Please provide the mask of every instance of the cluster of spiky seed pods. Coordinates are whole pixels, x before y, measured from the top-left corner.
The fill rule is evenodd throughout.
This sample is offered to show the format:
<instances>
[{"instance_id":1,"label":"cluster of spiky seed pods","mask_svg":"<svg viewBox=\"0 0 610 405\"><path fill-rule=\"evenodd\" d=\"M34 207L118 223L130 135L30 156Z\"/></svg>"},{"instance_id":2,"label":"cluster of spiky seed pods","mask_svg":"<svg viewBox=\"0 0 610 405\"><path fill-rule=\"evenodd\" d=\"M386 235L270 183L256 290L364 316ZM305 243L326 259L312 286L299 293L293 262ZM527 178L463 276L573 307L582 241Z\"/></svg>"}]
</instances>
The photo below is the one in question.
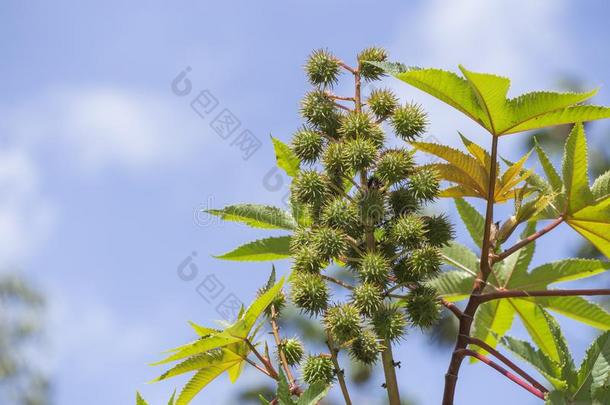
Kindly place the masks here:
<instances>
[{"instance_id":1,"label":"cluster of spiky seed pods","mask_svg":"<svg viewBox=\"0 0 610 405\"><path fill-rule=\"evenodd\" d=\"M302 99L301 112L306 124L294 134L291 147L302 163L300 173L294 178L291 188L291 205L308 219L308 225L299 227L293 235L290 248L294 259L291 280L291 301L308 315L322 317L326 331L337 345L348 350L353 358L366 364L374 364L384 346L403 338L408 326L429 327L437 320L440 308L435 291L425 285L425 281L437 274L441 265L440 248L452 238L452 227L444 215L428 216L421 214L422 207L436 198L439 192L439 180L434 171L417 165L413 153L405 142L419 139L425 132L428 118L420 106L412 104L402 105L390 90L375 89L363 95L362 83L378 80L383 76L381 68L367 62L382 62L388 58L385 50L375 47L363 50L358 56L358 65L351 68L325 49L313 52L306 65L307 76L314 88ZM354 274L356 282L345 302L334 302L324 273L331 264L344 266ZM302 367L302 375L305 382L331 381L334 377L332 361L326 354L307 356ZM282 341L281 349L292 364L300 362L304 352L302 344L295 339ZM352 75L355 80L354 96L337 96L331 92L342 74ZM387 147L385 126L404 142L404 147ZM397 298L391 293L402 288L409 290L404 297Z\"/></svg>"}]
</instances>

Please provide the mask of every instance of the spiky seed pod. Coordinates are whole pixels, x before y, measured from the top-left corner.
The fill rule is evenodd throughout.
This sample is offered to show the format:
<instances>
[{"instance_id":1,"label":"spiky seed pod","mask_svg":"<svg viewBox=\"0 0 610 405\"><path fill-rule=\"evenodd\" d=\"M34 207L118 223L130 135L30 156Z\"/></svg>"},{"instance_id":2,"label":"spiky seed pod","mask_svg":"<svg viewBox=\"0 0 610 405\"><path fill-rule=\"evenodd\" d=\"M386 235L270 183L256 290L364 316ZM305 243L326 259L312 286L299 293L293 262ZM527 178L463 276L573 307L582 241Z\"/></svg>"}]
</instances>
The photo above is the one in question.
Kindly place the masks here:
<instances>
[{"instance_id":1,"label":"spiky seed pod","mask_svg":"<svg viewBox=\"0 0 610 405\"><path fill-rule=\"evenodd\" d=\"M427 115L419 105L415 104L408 104L404 106L396 108L391 119L391 123L397 136L405 141L412 141L420 137L425 133L428 122Z\"/></svg>"},{"instance_id":2,"label":"spiky seed pod","mask_svg":"<svg viewBox=\"0 0 610 405\"><path fill-rule=\"evenodd\" d=\"M409 189L404 187L400 187L390 193L389 198L389 202L395 216L399 216L403 214L411 213L417 211L420 207L419 200L414 196L413 191Z\"/></svg>"},{"instance_id":3,"label":"spiky seed pod","mask_svg":"<svg viewBox=\"0 0 610 405\"><path fill-rule=\"evenodd\" d=\"M298 227L293 233L291 237L289 249L293 255L301 249L301 247L313 244L314 242L314 233L311 228L305 227Z\"/></svg>"},{"instance_id":4,"label":"spiky seed pod","mask_svg":"<svg viewBox=\"0 0 610 405\"><path fill-rule=\"evenodd\" d=\"M321 313L327 308L329 296L329 289L326 283L318 274L310 273L293 273L291 280L291 298L293 303L304 312L310 315L317 315Z\"/></svg>"},{"instance_id":5,"label":"spiky seed pod","mask_svg":"<svg viewBox=\"0 0 610 405\"><path fill-rule=\"evenodd\" d=\"M322 86L327 86L332 87L338 81L338 77L340 73L340 66L338 61L328 50L320 49L312 52L305 66L305 69L309 80L313 85Z\"/></svg>"},{"instance_id":6,"label":"spiky seed pod","mask_svg":"<svg viewBox=\"0 0 610 405\"><path fill-rule=\"evenodd\" d=\"M379 223L384 217L386 209L384 197L380 190L374 188L370 188L367 190L358 192L356 196L356 203L358 206L360 217L363 223L368 226L373 226Z\"/></svg>"},{"instance_id":7,"label":"spiky seed pod","mask_svg":"<svg viewBox=\"0 0 610 405\"><path fill-rule=\"evenodd\" d=\"M371 133L368 139L370 139L373 143L377 149L381 149L384 145L385 139L385 134L384 130L380 126L376 124L372 129Z\"/></svg>"},{"instance_id":8,"label":"spiky seed pod","mask_svg":"<svg viewBox=\"0 0 610 405\"><path fill-rule=\"evenodd\" d=\"M336 111L336 107L333 101L324 91L319 90L315 90L306 94L301 103L301 115L311 124L321 128L325 128L336 123L338 119L338 112Z\"/></svg>"},{"instance_id":9,"label":"spiky seed pod","mask_svg":"<svg viewBox=\"0 0 610 405\"><path fill-rule=\"evenodd\" d=\"M437 297L437 292L432 288L422 285L410 291L405 301L410 320L414 324L422 328L428 328L438 321L441 307Z\"/></svg>"},{"instance_id":10,"label":"spiky seed pod","mask_svg":"<svg viewBox=\"0 0 610 405\"><path fill-rule=\"evenodd\" d=\"M372 321L375 331L379 337L391 341L396 341L402 338L405 332L407 325L407 320L406 316L399 307L393 304L385 306L374 315Z\"/></svg>"},{"instance_id":11,"label":"spiky seed pod","mask_svg":"<svg viewBox=\"0 0 610 405\"><path fill-rule=\"evenodd\" d=\"M350 354L352 358L368 365L372 365L377 361L379 354L383 349L376 334L371 329L363 329L352 342L350 348Z\"/></svg>"},{"instance_id":12,"label":"spiky seed pod","mask_svg":"<svg viewBox=\"0 0 610 405\"><path fill-rule=\"evenodd\" d=\"M331 307L326 312L324 321L326 329L331 333L338 343L342 344L355 338L360 331L361 325L361 319L359 311L355 306L348 304L344 304Z\"/></svg>"},{"instance_id":13,"label":"spiky seed pod","mask_svg":"<svg viewBox=\"0 0 610 405\"><path fill-rule=\"evenodd\" d=\"M427 232L426 236L430 244L437 247L447 246L454 236L454 229L448 218L445 214L437 215L424 217L426 224Z\"/></svg>"},{"instance_id":14,"label":"spiky seed pod","mask_svg":"<svg viewBox=\"0 0 610 405\"><path fill-rule=\"evenodd\" d=\"M398 149L394 150L389 150L382 154L378 160L375 175L382 181L391 185L406 179L414 171L415 165L413 154L405 150Z\"/></svg>"},{"instance_id":15,"label":"spiky seed pod","mask_svg":"<svg viewBox=\"0 0 610 405\"><path fill-rule=\"evenodd\" d=\"M430 245L425 245L412 250L406 261L406 267L413 281L423 281L438 274L439 271L442 264L442 255L438 248Z\"/></svg>"},{"instance_id":16,"label":"spiky seed pod","mask_svg":"<svg viewBox=\"0 0 610 405\"><path fill-rule=\"evenodd\" d=\"M317 247L314 242L314 244L304 245L299 248L294 255L294 260L293 269L298 272L319 273L322 268L326 265L326 263L320 253L317 249Z\"/></svg>"},{"instance_id":17,"label":"spiky seed pod","mask_svg":"<svg viewBox=\"0 0 610 405\"><path fill-rule=\"evenodd\" d=\"M437 171L430 169L420 169L409 178L409 185L415 197L421 201L431 201L438 197L440 190L440 181Z\"/></svg>"},{"instance_id":18,"label":"spiky seed pod","mask_svg":"<svg viewBox=\"0 0 610 405\"><path fill-rule=\"evenodd\" d=\"M331 142L324 153L323 158L323 164L328 173L339 177L347 171L349 167L349 163L344 144L339 142Z\"/></svg>"},{"instance_id":19,"label":"spiky seed pod","mask_svg":"<svg viewBox=\"0 0 610 405\"><path fill-rule=\"evenodd\" d=\"M278 351L282 351L288 363L288 365L293 366L299 363L302 359L304 354L304 350L303 345L298 339L294 338L283 338L278 347Z\"/></svg>"},{"instance_id":20,"label":"spiky seed pod","mask_svg":"<svg viewBox=\"0 0 610 405\"><path fill-rule=\"evenodd\" d=\"M313 384L317 382L321 382L325 384L329 384L333 382L335 377L334 368L331 358L327 355L321 354L314 356L308 356L302 367L302 377L307 384Z\"/></svg>"},{"instance_id":21,"label":"spiky seed pod","mask_svg":"<svg viewBox=\"0 0 610 405\"><path fill-rule=\"evenodd\" d=\"M318 132L308 129L301 129L295 133L292 142L292 149L299 158L302 161L306 163L313 163L318 160L322 152L324 144L322 135Z\"/></svg>"},{"instance_id":22,"label":"spiky seed pod","mask_svg":"<svg viewBox=\"0 0 610 405\"><path fill-rule=\"evenodd\" d=\"M377 148L374 142L370 139L357 138L346 141L345 146L346 154L348 162L352 170L357 171L368 169L374 162L377 156Z\"/></svg>"},{"instance_id":23,"label":"spiky seed pod","mask_svg":"<svg viewBox=\"0 0 610 405\"><path fill-rule=\"evenodd\" d=\"M380 309L383 301L382 292L378 285L364 282L355 287L352 294L352 303L359 309L361 314L369 317Z\"/></svg>"},{"instance_id":24,"label":"spiky seed pod","mask_svg":"<svg viewBox=\"0 0 610 405\"><path fill-rule=\"evenodd\" d=\"M329 183L327 178L322 174L314 170L301 170L291 185L292 192L300 203L318 205L322 203L326 195L327 195Z\"/></svg>"},{"instance_id":25,"label":"spiky seed pod","mask_svg":"<svg viewBox=\"0 0 610 405\"><path fill-rule=\"evenodd\" d=\"M381 62L386 61L388 56L386 50L382 48L378 47L370 47L365 49L358 54L357 58L359 62L360 72L361 76L366 80L370 81L377 80L384 75L384 71L380 68L371 64L365 62Z\"/></svg>"},{"instance_id":26,"label":"spiky seed pod","mask_svg":"<svg viewBox=\"0 0 610 405\"><path fill-rule=\"evenodd\" d=\"M373 137L373 133L378 126L379 125L375 124L371 115L366 112L352 111L342 117L339 133L346 138L352 138L360 137L366 139Z\"/></svg>"},{"instance_id":27,"label":"spiky seed pod","mask_svg":"<svg viewBox=\"0 0 610 405\"><path fill-rule=\"evenodd\" d=\"M392 91L385 89L376 89L371 92L368 99L367 103L373 113L379 118L384 118L392 114L398 105L398 99Z\"/></svg>"},{"instance_id":28,"label":"spiky seed pod","mask_svg":"<svg viewBox=\"0 0 610 405\"><path fill-rule=\"evenodd\" d=\"M390 230L391 238L398 244L406 248L414 248L425 242L425 236L427 229L424 220L419 216L413 213L409 214L403 215L396 219Z\"/></svg>"},{"instance_id":29,"label":"spiky seed pod","mask_svg":"<svg viewBox=\"0 0 610 405\"><path fill-rule=\"evenodd\" d=\"M346 240L346 235L342 232L334 228L324 227L317 230L315 238L315 249L323 260L331 260L345 254L348 246Z\"/></svg>"},{"instance_id":30,"label":"spiky seed pod","mask_svg":"<svg viewBox=\"0 0 610 405\"><path fill-rule=\"evenodd\" d=\"M359 224L359 216L358 209L343 198L337 198L332 200L324 206L321 216L321 220L323 224L328 226L342 230L348 233L351 233L357 229Z\"/></svg>"},{"instance_id":31,"label":"spiky seed pod","mask_svg":"<svg viewBox=\"0 0 610 405\"><path fill-rule=\"evenodd\" d=\"M366 283L372 283L381 286L385 286L388 281L388 277L390 273L391 265L387 258L376 252L366 252L362 258L357 271L361 280Z\"/></svg>"}]
</instances>

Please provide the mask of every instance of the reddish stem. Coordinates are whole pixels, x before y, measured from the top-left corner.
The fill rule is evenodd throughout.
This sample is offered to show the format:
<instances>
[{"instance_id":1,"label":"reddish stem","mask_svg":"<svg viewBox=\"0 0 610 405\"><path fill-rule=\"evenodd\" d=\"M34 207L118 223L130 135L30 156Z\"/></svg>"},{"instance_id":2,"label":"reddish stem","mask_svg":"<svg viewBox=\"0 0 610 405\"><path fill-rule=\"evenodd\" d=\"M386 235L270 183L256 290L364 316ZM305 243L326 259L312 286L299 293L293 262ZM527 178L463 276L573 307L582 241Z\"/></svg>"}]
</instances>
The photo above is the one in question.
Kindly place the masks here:
<instances>
[{"instance_id":1,"label":"reddish stem","mask_svg":"<svg viewBox=\"0 0 610 405\"><path fill-rule=\"evenodd\" d=\"M493 368L500 373L532 394L543 400L545 399L545 394L541 391L510 372L498 364L489 359L485 356L471 350L467 349L461 349L456 352L462 357L467 356L474 357Z\"/></svg>"},{"instance_id":2,"label":"reddish stem","mask_svg":"<svg viewBox=\"0 0 610 405\"><path fill-rule=\"evenodd\" d=\"M532 291L512 290L498 291L484 294L472 295L473 298L480 303L482 303L496 299L508 298L531 297L547 297L570 296L589 296L610 295L610 289L573 289L569 290L542 290Z\"/></svg>"},{"instance_id":3,"label":"reddish stem","mask_svg":"<svg viewBox=\"0 0 610 405\"><path fill-rule=\"evenodd\" d=\"M534 241L547 233L551 231L563 222L564 220L563 216L561 216L543 228L528 237L521 240L511 247L494 257L494 262L497 262L503 260L509 256L516 252L528 244Z\"/></svg>"}]
</instances>

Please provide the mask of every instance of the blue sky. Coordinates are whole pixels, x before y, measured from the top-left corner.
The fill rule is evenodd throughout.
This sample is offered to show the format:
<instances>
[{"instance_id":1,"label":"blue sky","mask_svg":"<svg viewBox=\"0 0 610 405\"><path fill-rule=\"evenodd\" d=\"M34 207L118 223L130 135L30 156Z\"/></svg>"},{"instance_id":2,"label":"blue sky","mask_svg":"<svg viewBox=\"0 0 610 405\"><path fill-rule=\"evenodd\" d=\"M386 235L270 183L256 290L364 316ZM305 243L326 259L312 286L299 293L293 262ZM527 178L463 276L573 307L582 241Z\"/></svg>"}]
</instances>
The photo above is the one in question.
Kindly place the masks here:
<instances>
[{"instance_id":1,"label":"blue sky","mask_svg":"<svg viewBox=\"0 0 610 405\"><path fill-rule=\"evenodd\" d=\"M307 88L301 67L310 50L326 46L349 63L360 49L370 45L386 46L394 60L414 65L442 67L454 70L460 62L470 69L495 72L513 78L512 95L525 90L557 87L558 78L568 75L582 78L587 86L604 85L594 102L610 105L610 69L608 3L600 1L454 0L419 2L366 2L362 1L226 2L81 2L5 1L0 4L0 76L0 267L24 272L48 295L48 337L42 362L54 377L57 404L130 404L138 388L155 404L166 400L174 384L144 385L160 371L147 366L162 351L190 338L186 320L204 321L219 318L214 307L197 294L196 287L208 274L215 274L229 292L247 303L267 277L269 265L221 262L209 257L264 234L193 215L197 209L241 202L281 204L288 184L274 192L265 187L264 177L274 165L269 133L286 141L299 125L298 102ZM448 355L429 346L415 331L397 353L404 366L398 372L404 391L423 404L438 404ZM217 98L220 108L228 108L263 144L249 160L210 127L213 116L199 117L188 103L205 88ZM528 394L479 365L463 367L456 403L484 403L493 392L496 404L535 403ZM445 143L458 144L457 129L485 145L488 141L481 130L444 105L388 78L384 84L395 89L403 100L416 100L426 108L432 121L429 133ZM541 243L537 262L565 257L578 238L564 229L561 234ZM594 332L564 319L574 349L579 356ZM181 98L172 93L170 83L188 65L194 93ZM181 281L175 269L194 251L199 274L193 282ZM229 382L223 377L206 389L212 403L228 403ZM522 140L512 136L501 142L505 157L513 158L523 151ZM596 123L589 134L592 143L603 144L610 124ZM471 392L477 380L484 388L480 397ZM277 263L282 272L288 264Z\"/></svg>"}]
</instances>

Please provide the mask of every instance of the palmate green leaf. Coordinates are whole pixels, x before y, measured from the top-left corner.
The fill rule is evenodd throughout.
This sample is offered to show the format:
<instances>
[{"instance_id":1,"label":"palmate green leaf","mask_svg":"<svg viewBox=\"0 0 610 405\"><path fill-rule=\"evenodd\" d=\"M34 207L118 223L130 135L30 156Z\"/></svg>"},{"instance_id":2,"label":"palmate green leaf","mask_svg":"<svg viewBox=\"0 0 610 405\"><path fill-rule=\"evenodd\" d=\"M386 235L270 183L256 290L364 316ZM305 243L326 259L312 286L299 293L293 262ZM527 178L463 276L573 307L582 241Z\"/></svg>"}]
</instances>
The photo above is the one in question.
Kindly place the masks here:
<instances>
[{"instance_id":1,"label":"palmate green leaf","mask_svg":"<svg viewBox=\"0 0 610 405\"><path fill-rule=\"evenodd\" d=\"M297 405L315 405L319 403L324 397L326 397L331 387L331 385L326 384L322 382L315 382L309 386L297 401Z\"/></svg>"},{"instance_id":2,"label":"palmate green leaf","mask_svg":"<svg viewBox=\"0 0 610 405\"><path fill-rule=\"evenodd\" d=\"M154 366L165 364L183 359L192 356L208 352L212 350L221 348L241 340L241 339L224 331L217 334L202 338L190 343L171 350L172 354L168 357L158 362L150 364Z\"/></svg>"},{"instance_id":3,"label":"palmate green leaf","mask_svg":"<svg viewBox=\"0 0 610 405\"><path fill-rule=\"evenodd\" d=\"M437 292L439 296L450 302L463 300L469 296L472 291L474 278L471 274L460 270L450 271L441 273L440 275L426 282L427 285L434 288Z\"/></svg>"},{"instance_id":4,"label":"palmate green leaf","mask_svg":"<svg viewBox=\"0 0 610 405\"><path fill-rule=\"evenodd\" d=\"M534 347L528 342L508 336L505 336L500 339L500 343L509 350L525 361L529 363L535 368L557 389L567 389L567 383L562 379L561 372L561 365L552 360L539 349Z\"/></svg>"},{"instance_id":5,"label":"palmate green leaf","mask_svg":"<svg viewBox=\"0 0 610 405\"><path fill-rule=\"evenodd\" d=\"M494 136L498 136L556 125L606 118L610 117L610 108L585 105L578 105L596 94L596 90L579 93L531 92L512 99L507 98L510 81L506 78L484 73L476 73L459 66L464 78L453 73L435 69L423 69L388 63L376 63L388 73L452 106L465 114L485 128Z\"/></svg>"},{"instance_id":6,"label":"palmate green leaf","mask_svg":"<svg viewBox=\"0 0 610 405\"><path fill-rule=\"evenodd\" d=\"M587 145L583 125L580 123L575 125L566 142L562 168L564 183L568 200L568 210L570 214L578 211L592 202L593 198L589 188L588 178L587 169L588 171Z\"/></svg>"},{"instance_id":7,"label":"palmate green leaf","mask_svg":"<svg viewBox=\"0 0 610 405\"><path fill-rule=\"evenodd\" d=\"M457 210L469 233L476 246L481 247L483 237L485 220L481 214L471 205L461 198L454 199Z\"/></svg>"},{"instance_id":8,"label":"palmate green leaf","mask_svg":"<svg viewBox=\"0 0 610 405\"><path fill-rule=\"evenodd\" d=\"M291 215L279 208L275 207L253 204L241 204L224 207L223 209L213 209L205 211L226 221L240 222L254 228L269 229L279 229L292 230L296 228L296 224Z\"/></svg>"},{"instance_id":9,"label":"palmate green leaf","mask_svg":"<svg viewBox=\"0 0 610 405\"><path fill-rule=\"evenodd\" d=\"M290 391L289 385L285 375L281 367L280 367L278 383L276 394L279 404L280 405L295 405L295 403L292 399L292 395Z\"/></svg>"},{"instance_id":10,"label":"palmate green leaf","mask_svg":"<svg viewBox=\"0 0 610 405\"><path fill-rule=\"evenodd\" d=\"M278 139L273 137L271 137L273 144L276 157L277 166L284 170L289 177L293 177L296 176L300 168L300 160L294 153L290 147Z\"/></svg>"},{"instance_id":11,"label":"palmate green leaf","mask_svg":"<svg viewBox=\"0 0 610 405\"><path fill-rule=\"evenodd\" d=\"M492 347L496 347L498 341L498 337L504 335L511 328L515 313L514 306L510 304L511 299L505 299L501 300L496 300L483 303L476 312L473 325L472 336L477 338L483 341ZM484 349L476 348L475 351L484 353ZM471 362L476 362L476 358L471 358Z\"/></svg>"},{"instance_id":12,"label":"palmate green leaf","mask_svg":"<svg viewBox=\"0 0 610 405\"><path fill-rule=\"evenodd\" d=\"M554 167L552 163L545 152L536 139L535 142L535 147L537 154L539 160L541 164L545 174L553 191L557 193L562 192L563 183L561 178Z\"/></svg>"},{"instance_id":13,"label":"palmate green leaf","mask_svg":"<svg viewBox=\"0 0 610 405\"><path fill-rule=\"evenodd\" d=\"M222 349L214 350L198 354L190 357L176 365L152 381L150 382L157 382L186 373L213 366L223 365L230 362L229 366L235 365L241 362L243 358L235 353L223 347Z\"/></svg>"},{"instance_id":14,"label":"palmate green leaf","mask_svg":"<svg viewBox=\"0 0 610 405\"><path fill-rule=\"evenodd\" d=\"M282 277L277 283L262 294L252 303L241 317L230 327L226 329L226 332L232 336L244 339L249 335L252 328L260 316L276 297L284 285L285 277Z\"/></svg>"},{"instance_id":15,"label":"palmate green leaf","mask_svg":"<svg viewBox=\"0 0 610 405\"><path fill-rule=\"evenodd\" d=\"M136 394L136 405L148 405L148 403L142 398L140 393L138 391Z\"/></svg>"},{"instance_id":16,"label":"palmate green leaf","mask_svg":"<svg viewBox=\"0 0 610 405\"><path fill-rule=\"evenodd\" d=\"M577 385L572 391L572 397L577 400L581 400L590 399L595 396L600 389L603 390L604 385L608 386L610 377L610 332L606 332L594 340L587 350L579 368L577 375Z\"/></svg>"},{"instance_id":17,"label":"palmate green leaf","mask_svg":"<svg viewBox=\"0 0 610 405\"><path fill-rule=\"evenodd\" d=\"M560 361L562 378L567 382L568 386L574 386L577 382L577 371L570 351L565 338L557 321L549 314L543 310L543 314L546 319L547 323L552 335L555 346L557 347Z\"/></svg>"},{"instance_id":18,"label":"palmate green leaf","mask_svg":"<svg viewBox=\"0 0 610 405\"><path fill-rule=\"evenodd\" d=\"M240 261L267 261L290 258L289 246L290 242L290 236L282 236L280 237L271 237L258 240L242 245L234 250L219 256L214 257L225 260Z\"/></svg>"},{"instance_id":19,"label":"palmate green leaf","mask_svg":"<svg viewBox=\"0 0 610 405\"><path fill-rule=\"evenodd\" d=\"M176 402L176 405L188 405L196 395L212 381L233 365L233 363L221 363L223 364L213 365L200 370L190 379L181 392Z\"/></svg>"},{"instance_id":20,"label":"palmate green leaf","mask_svg":"<svg viewBox=\"0 0 610 405\"><path fill-rule=\"evenodd\" d=\"M541 265L533 269L526 278L521 278L515 281L511 284L511 288L522 290L533 290L544 289L551 284L568 281L586 278L602 273L610 268L610 263L603 260L570 258Z\"/></svg>"},{"instance_id":21,"label":"palmate green leaf","mask_svg":"<svg viewBox=\"0 0 610 405\"><path fill-rule=\"evenodd\" d=\"M573 319L601 330L610 330L610 314L603 309L600 305L577 296L570 296L568 297L536 297L533 301L547 309Z\"/></svg>"},{"instance_id":22,"label":"palmate green leaf","mask_svg":"<svg viewBox=\"0 0 610 405\"><path fill-rule=\"evenodd\" d=\"M547 321L547 316L542 306L524 299L508 299L511 305L534 342L548 357L557 362L561 362L561 357L560 350L553 338L553 332Z\"/></svg>"}]
</instances>

